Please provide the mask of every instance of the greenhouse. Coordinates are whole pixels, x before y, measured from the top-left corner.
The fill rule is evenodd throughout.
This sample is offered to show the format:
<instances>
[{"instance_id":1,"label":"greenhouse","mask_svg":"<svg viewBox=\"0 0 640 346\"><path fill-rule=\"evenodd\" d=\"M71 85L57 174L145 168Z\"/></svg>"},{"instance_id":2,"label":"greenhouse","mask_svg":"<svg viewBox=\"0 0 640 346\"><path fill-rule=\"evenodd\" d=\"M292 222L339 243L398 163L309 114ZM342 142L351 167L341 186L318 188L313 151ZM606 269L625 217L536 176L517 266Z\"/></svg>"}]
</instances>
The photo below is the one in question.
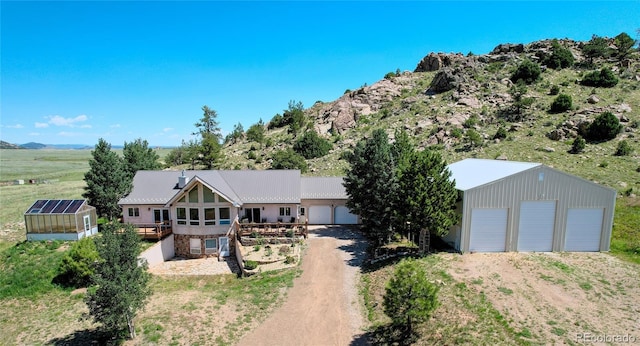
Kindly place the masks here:
<instances>
[{"instance_id":1,"label":"greenhouse","mask_svg":"<svg viewBox=\"0 0 640 346\"><path fill-rule=\"evenodd\" d=\"M98 233L96 208L87 204L85 200L37 200L24 214L25 220L27 240L78 240L84 237L93 235Z\"/></svg>"}]
</instances>

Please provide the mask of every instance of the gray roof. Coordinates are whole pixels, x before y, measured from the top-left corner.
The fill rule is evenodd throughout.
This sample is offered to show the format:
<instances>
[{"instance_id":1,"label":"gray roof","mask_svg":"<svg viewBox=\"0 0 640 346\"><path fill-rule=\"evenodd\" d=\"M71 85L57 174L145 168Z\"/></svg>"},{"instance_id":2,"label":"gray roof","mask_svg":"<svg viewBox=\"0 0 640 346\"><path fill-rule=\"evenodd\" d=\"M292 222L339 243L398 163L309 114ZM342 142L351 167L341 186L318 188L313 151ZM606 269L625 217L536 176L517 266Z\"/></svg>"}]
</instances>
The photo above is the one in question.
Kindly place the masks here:
<instances>
[{"instance_id":1,"label":"gray roof","mask_svg":"<svg viewBox=\"0 0 640 346\"><path fill-rule=\"evenodd\" d=\"M470 158L448 165L448 167L452 174L452 179L455 179L457 189L464 191L496 181L541 165L540 163L534 163L510 161L482 159L472 159Z\"/></svg>"},{"instance_id":2,"label":"gray roof","mask_svg":"<svg viewBox=\"0 0 640 346\"><path fill-rule=\"evenodd\" d=\"M235 170L231 171L197 170L195 171L185 171L185 176L189 177L189 182L185 187L190 188L194 181L200 181L225 197L232 203L237 203L241 205L247 203L300 203L300 170L268 170L260 171L256 170L246 171ZM177 187L178 177L183 174L179 171L138 171L134 177L132 191L117 203L122 204L166 204L183 190Z\"/></svg>"},{"instance_id":3,"label":"gray roof","mask_svg":"<svg viewBox=\"0 0 640 346\"><path fill-rule=\"evenodd\" d=\"M347 199L346 189L343 185L343 177L302 177L301 179L302 199Z\"/></svg>"}]
</instances>

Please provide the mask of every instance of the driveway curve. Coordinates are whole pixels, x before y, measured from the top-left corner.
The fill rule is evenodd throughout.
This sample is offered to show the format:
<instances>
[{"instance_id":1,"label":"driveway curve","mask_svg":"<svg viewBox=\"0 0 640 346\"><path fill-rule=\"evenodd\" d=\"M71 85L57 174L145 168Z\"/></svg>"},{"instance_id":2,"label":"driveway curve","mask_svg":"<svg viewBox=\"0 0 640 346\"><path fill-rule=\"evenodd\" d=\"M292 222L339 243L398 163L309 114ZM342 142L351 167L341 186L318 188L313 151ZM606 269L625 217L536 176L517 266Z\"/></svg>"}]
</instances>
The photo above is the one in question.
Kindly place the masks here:
<instances>
[{"instance_id":1,"label":"driveway curve","mask_svg":"<svg viewBox=\"0 0 640 346\"><path fill-rule=\"evenodd\" d=\"M308 247L302 261L302 274L294 280L294 286L289 290L285 302L278 308L260 325L242 338L238 344L242 346L271 345L366 345L363 330L364 323L361 304L359 299L357 283L361 265L365 255L366 243L359 233L347 227L325 226L312 229L308 241Z\"/></svg>"}]
</instances>

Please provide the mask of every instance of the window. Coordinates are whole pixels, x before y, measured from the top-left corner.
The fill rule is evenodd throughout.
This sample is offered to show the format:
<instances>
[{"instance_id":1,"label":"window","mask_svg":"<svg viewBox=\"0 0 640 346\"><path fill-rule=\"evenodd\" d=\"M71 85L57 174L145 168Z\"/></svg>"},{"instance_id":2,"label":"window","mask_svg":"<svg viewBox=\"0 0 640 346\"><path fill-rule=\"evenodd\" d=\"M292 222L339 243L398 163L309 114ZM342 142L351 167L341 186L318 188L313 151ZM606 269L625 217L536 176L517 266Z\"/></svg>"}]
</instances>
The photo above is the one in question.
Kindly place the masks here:
<instances>
[{"instance_id":1,"label":"window","mask_svg":"<svg viewBox=\"0 0 640 346\"><path fill-rule=\"evenodd\" d=\"M280 207L279 210L279 215L282 216L290 216L291 214L291 208L289 207Z\"/></svg>"},{"instance_id":2,"label":"window","mask_svg":"<svg viewBox=\"0 0 640 346\"><path fill-rule=\"evenodd\" d=\"M306 214L306 212L305 207L300 207L300 216L305 216Z\"/></svg>"},{"instance_id":3,"label":"window","mask_svg":"<svg viewBox=\"0 0 640 346\"><path fill-rule=\"evenodd\" d=\"M230 202L226 200L226 199L219 195L218 194L218 199L219 203L230 203Z\"/></svg>"},{"instance_id":4,"label":"window","mask_svg":"<svg viewBox=\"0 0 640 346\"><path fill-rule=\"evenodd\" d=\"M215 203L215 196L213 192L209 188L205 187L203 189L203 199L205 203Z\"/></svg>"},{"instance_id":5,"label":"window","mask_svg":"<svg viewBox=\"0 0 640 346\"><path fill-rule=\"evenodd\" d=\"M188 202L191 203L197 203L199 202L198 195L198 189L196 186L195 188L188 192Z\"/></svg>"},{"instance_id":6,"label":"window","mask_svg":"<svg viewBox=\"0 0 640 346\"><path fill-rule=\"evenodd\" d=\"M177 208L176 211L177 217L176 215L177 220L177 224L181 225L185 225L187 224L186 219L186 208Z\"/></svg>"},{"instance_id":7,"label":"window","mask_svg":"<svg viewBox=\"0 0 640 346\"><path fill-rule=\"evenodd\" d=\"M205 239L205 254L217 253L217 239L215 238L211 238L209 239Z\"/></svg>"},{"instance_id":8,"label":"window","mask_svg":"<svg viewBox=\"0 0 640 346\"><path fill-rule=\"evenodd\" d=\"M185 196L183 196L176 202L181 203L185 203L186 201L186 200Z\"/></svg>"},{"instance_id":9,"label":"window","mask_svg":"<svg viewBox=\"0 0 640 346\"><path fill-rule=\"evenodd\" d=\"M196 226L200 224L199 219L199 209L197 208L189 208L189 213L190 225L196 225Z\"/></svg>"},{"instance_id":10,"label":"window","mask_svg":"<svg viewBox=\"0 0 640 346\"><path fill-rule=\"evenodd\" d=\"M230 224L230 208L225 208L219 208L219 216L220 220L219 224L222 225L226 225Z\"/></svg>"},{"instance_id":11,"label":"window","mask_svg":"<svg viewBox=\"0 0 640 346\"><path fill-rule=\"evenodd\" d=\"M190 253L193 254L201 254L201 239L195 238L191 238L190 241Z\"/></svg>"},{"instance_id":12,"label":"window","mask_svg":"<svg viewBox=\"0 0 640 346\"><path fill-rule=\"evenodd\" d=\"M135 207L136 208L128 208L128 213L129 217L139 217L139 208Z\"/></svg>"},{"instance_id":13,"label":"window","mask_svg":"<svg viewBox=\"0 0 640 346\"><path fill-rule=\"evenodd\" d=\"M204 219L205 225L215 225L215 208L204 208L204 215L205 221Z\"/></svg>"}]
</instances>

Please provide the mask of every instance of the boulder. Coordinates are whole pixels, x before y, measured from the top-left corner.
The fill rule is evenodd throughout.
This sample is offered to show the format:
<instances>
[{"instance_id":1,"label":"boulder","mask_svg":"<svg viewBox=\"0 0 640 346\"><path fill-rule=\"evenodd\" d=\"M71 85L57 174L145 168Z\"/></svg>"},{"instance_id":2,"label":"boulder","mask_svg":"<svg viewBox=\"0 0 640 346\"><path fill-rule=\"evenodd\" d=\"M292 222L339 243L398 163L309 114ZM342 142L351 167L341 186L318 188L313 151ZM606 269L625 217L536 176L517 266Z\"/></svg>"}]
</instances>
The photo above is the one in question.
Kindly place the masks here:
<instances>
[{"instance_id":1,"label":"boulder","mask_svg":"<svg viewBox=\"0 0 640 346\"><path fill-rule=\"evenodd\" d=\"M597 96L592 94L588 97L587 102L591 104L595 104L599 102L600 102L600 100Z\"/></svg>"}]
</instances>

